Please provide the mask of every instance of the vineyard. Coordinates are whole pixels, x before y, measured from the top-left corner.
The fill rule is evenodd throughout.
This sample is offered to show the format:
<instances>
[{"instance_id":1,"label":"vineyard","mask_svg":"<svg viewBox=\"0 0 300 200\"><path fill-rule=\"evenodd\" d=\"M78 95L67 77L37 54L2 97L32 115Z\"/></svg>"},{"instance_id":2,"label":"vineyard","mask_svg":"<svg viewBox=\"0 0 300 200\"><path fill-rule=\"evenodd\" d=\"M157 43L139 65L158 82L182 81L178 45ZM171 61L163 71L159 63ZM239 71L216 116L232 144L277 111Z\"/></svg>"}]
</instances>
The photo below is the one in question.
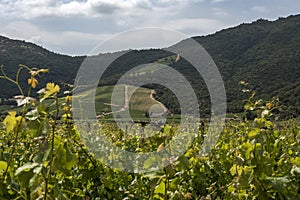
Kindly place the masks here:
<instances>
[{"instance_id":1,"label":"vineyard","mask_svg":"<svg viewBox=\"0 0 300 200\"><path fill-rule=\"evenodd\" d=\"M200 127L190 148L173 163L158 171L140 174L123 172L109 167L98 160L86 147L77 128L72 121L72 96L55 83L48 83L44 89L39 92L39 97L33 102L31 91L38 83L39 74L46 73L47 69L33 69L22 65L20 69L28 70L30 76L28 80L29 90L25 92L19 86L17 73L16 79L12 79L4 75L0 77L16 84L24 97L19 103L20 109L10 111L0 124L0 199L102 199L208 199L300 199L300 119L278 120L278 103L277 99L266 101L255 99L255 92L244 89L250 96L244 103L245 112L254 113L254 119L242 118L226 122L223 130L215 147L207 154L201 154L201 145L206 135L208 127L206 123ZM169 124L162 126L158 134L148 138L124 134L114 123L99 122L102 133L109 137L112 143L121 148L133 152L144 152L161 151L176 133L177 124ZM151 165L151 162L146 160L144 165Z\"/></svg>"}]
</instances>

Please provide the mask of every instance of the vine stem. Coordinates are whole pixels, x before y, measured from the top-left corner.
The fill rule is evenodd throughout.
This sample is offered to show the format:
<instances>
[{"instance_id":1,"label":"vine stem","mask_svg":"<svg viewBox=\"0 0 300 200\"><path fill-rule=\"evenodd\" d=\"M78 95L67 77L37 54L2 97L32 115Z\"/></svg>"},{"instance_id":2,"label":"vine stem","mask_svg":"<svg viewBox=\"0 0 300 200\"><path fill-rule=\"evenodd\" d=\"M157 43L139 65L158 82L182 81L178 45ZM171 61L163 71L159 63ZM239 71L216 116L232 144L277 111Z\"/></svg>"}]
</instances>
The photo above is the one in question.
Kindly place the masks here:
<instances>
[{"instance_id":1,"label":"vine stem","mask_svg":"<svg viewBox=\"0 0 300 200\"><path fill-rule=\"evenodd\" d=\"M167 194L169 182L168 177L169 179L168 174L166 168L164 168L166 178L165 179L165 184L164 199L167 200L168 199L167 196Z\"/></svg>"},{"instance_id":2,"label":"vine stem","mask_svg":"<svg viewBox=\"0 0 300 200\"><path fill-rule=\"evenodd\" d=\"M0 77L1 78L5 79L11 82L17 86L22 96L23 95L24 97L24 93L19 83L19 75L22 69L24 68L28 70L28 71L32 71L31 70L28 66L24 65L18 65L20 66L17 72L16 79L17 80L14 80L6 75L5 71L3 70L3 66L0 67L0 70L2 74ZM29 91L31 88L30 86Z\"/></svg>"},{"instance_id":3,"label":"vine stem","mask_svg":"<svg viewBox=\"0 0 300 200\"><path fill-rule=\"evenodd\" d=\"M57 121L59 113L59 108L58 99L56 95L54 98L55 99L56 109L56 113L55 117L54 122L52 125L51 149L51 157L49 163L49 168L46 175L45 180L45 187L44 200L46 200L49 191L48 190L48 185L50 176L52 169L54 157L54 146L55 134L55 130L57 125Z\"/></svg>"},{"instance_id":4,"label":"vine stem","mask_svg":"<svg viewBox=\"0 0 300 200\"><path fill-rule=\"evenodd\" d=\"M95 169L97 167L97 163L96 162L90 154L84 149L82 144L77 141L76 139L72 139L73 142L80 147L80 148L87 157L92 163Z\"/></svg>"},{"instance_id":5,"label":"vine stem","mask_svg":"<svg viewBox=\"0 0 300 200\"><path fill-rule=\"evenodd\" d=\"M9 159L8 159L6 168L3 174L2 182L3 184L5 180L8 172L9 167L13 157L14 152L15 152L18 140L18 138L21 127L23 120L25 117L26 112L27 108L27 104L26 102L23 108L20 120L17 125L17 128L15 132L13 145L11 151L9 155ZM30 86L28 92L27 97L31 96L30 95L31 91L32 88ZM5 74L6 79L8 78ZM15 83L18 85L18 82ZM22 93L24 92L21 89Z\"/></svg>"}]
</instances>

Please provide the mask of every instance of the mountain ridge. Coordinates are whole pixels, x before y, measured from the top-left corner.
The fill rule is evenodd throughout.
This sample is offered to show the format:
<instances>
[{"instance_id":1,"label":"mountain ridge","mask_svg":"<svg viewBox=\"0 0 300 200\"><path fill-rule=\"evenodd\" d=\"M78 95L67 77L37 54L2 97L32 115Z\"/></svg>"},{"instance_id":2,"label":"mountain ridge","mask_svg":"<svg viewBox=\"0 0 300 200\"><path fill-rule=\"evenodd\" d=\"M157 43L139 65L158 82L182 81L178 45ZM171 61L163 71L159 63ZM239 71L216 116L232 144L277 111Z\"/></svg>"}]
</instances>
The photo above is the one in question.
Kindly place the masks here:
<instances>
[{"instance_id":1,"label":"mountain ridge","mask_svg":"<svg viewBox=\"0 0 300 200\"><path fill-rule=\"evenodd\" d=\"M196 36L192 38L200 43L212 57L219 69L223 79L224 79L228 102L228 112L240 112L243 110L242 101L245 97L238 85L239 80L244 80L250 83L251 87L257 92L257 98L270 99L275 96L279 97L282 103L286 105L287 112L297 116L300 115L300 98L299 100L300 89L296 83L300 82L300 15L292 15L286 18L280 18L275 21L271 21L260 19L250 23L244 23L235 27L228 28L206 36ZM19 64L25 64L31 67L50 68L50 73L42 78L40 85L51 81L60 82L73 83L76 73L85 57L86 56L75 56L61 55L47 50L32 43L16 40L12 40L6 37L0 36L0 61L8 75L13 76L16 71ZM171 54L160 49L152 49L148 50L135 50L121 57L110 65L99 85L112 85L127 71L140 64L149 63L165 58L171 55ZM205 107L209 107L209 96L204 82L202 86L193 85L193 80L202 78L196 76L189 64L183 59L179 62L173 62L170 66L182 72L192 84L198 93L199 102ZM153 86L149 86L158 88L157 98L167 106L174 107L172 112L180 112L174 100L169 97L172 94L164 88ZM17 93L16 89L3 80L0 80L0 84L4 86L0 88L0 93L2 97L9 97ZM25 82L24 87L26 87L26 78L20 81ZM210 112L207 108L205 112Z\"/></svg>"}]
</instances>

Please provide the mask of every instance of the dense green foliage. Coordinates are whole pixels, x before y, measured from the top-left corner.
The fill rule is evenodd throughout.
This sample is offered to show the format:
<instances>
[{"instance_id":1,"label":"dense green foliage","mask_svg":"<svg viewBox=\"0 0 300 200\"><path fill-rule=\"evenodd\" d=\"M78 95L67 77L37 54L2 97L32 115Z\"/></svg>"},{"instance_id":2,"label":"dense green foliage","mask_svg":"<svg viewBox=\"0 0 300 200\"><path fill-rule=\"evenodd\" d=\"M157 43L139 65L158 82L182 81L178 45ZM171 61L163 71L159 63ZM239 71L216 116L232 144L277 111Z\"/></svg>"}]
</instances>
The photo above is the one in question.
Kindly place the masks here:
<instances>
[{"instance_id":1,"label":"dense green foliage","mask_svg":"<svg viewBox=\"0 0 300 200\"><path fill-rule=\"evenodd\" d=\"M66 96L63 102L59 101L58 94L62 92L60 87L53 83L48 83L37 102L23 102L21 112L10 112L1 123L0 134L0 199L7 199L261 199L300 199L300 127L298 121L276 122L277 116L271 113L277 109L277 100L265 102L261 100L254 101L254 92L248 89L250 96L243 106L247 112L253 112L257 115L253 121L247 119L229 122L225 126L217 144L209 154L201 154L201 146L208 127L204 125L200 128L192 145L176 162L156 172L141 174L128 173L109 168L99 161L88 151L80 137L80 133L72 122L71 113L71 96ZM107 134L113 144L125 150L136 152L142 152L161 151L176 133L176 125L164 125L159 133L145 139L140 137L124 134L115 124L99 123L102 128L100 134ZM33 70L24 66L29 71L30 77L27 82L29 86L28 97L31 93L31 89L36 87L38 76L48 70ZM144 165L151 165L151 161L146 160Z\"/></svg>"},{"instance_id":2,"label":"dense green foliage","mask_svg":"<svg viewBox=\"0 0 300 200\"><path fill-rule=\"evenodd\" d=\"M259 98L269 99L277 95L281 102L288 107L286 114L299 117L300 111L299 89L300 77L300 45L300 15L297 15L271 22L261 19L250 24L243 24L236 27L220 31L211 35L193 38L197 41L207 50L217 64L225 83L228 101L228 112L242 112L241 100L245 97L240 94L237 84L241 80L245 80L252 84L252 88L256 90ZM55 54L33 44L22 41L12 40L4 37L0 37L0 64L2 64L8 76L12 76L17 72L19 62L31 66L35 66L47 68L51 71L50 75L41 80L41 85L51 81L73 83L77 71L85 57L73 57ZM147 50L133 51L121 57L111 64L100 81L100 85L113 85L126 72L130 69L141 64L155 62L160 59L170 56L171 54L162 50ZM205 84L202 79L183 58L178 62L165 62L187 77L195 89L201 106L202 113L208 114L210 105L208 93ZM157 90L157 97L174 113L180 112L176 99L166 88L149 85ZM13 85L0 80L1 87L0 90L1 97L10 97L14 95L19 94L17 88Z\"/></svg>"},{"instance_id":3,"label":"dense green foliage","mask_svg":"<svg viewBox=\"0 0 300 200\"><path fill-rule=\"evenodd\" d=\"M259 98L268 98L278 96L282 102L289 107L290 111L295 115L299 115L300 107L299 95L300 67L300 14L286 18L282 18L274 22L270 22L262 19L250 24L243 24L234 28L221 31L213 35L205 37L197 37L195 38L210 54L213 57L223 76L225 83L229 106L232 111L239 111L240 107L240 99L242 98L239 94L236 84L239 80L245 80L252 84L252 88L256 90Z\"/></svg>"}]
</instances>

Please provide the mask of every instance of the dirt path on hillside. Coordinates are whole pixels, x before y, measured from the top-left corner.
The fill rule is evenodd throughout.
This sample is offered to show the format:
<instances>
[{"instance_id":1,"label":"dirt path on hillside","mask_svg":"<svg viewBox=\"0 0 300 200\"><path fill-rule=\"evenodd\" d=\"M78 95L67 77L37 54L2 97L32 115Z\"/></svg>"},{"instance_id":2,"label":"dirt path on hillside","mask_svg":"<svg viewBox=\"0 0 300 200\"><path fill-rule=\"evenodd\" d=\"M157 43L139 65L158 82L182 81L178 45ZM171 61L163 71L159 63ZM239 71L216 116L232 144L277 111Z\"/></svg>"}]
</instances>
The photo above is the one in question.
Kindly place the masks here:
<instances>
[{"instance_id":1,"label":"dirt path on hillside","mask_svg":"<svg viewBox=\"0 0 300 200\"><path fill-rule=\"evenodd\" d=\"M97 115L97 118L101 118L100 117L116 113L122 112L129 108L129 104L128 89L129 86L128 85L124 85L124 105L121 105L106 103L103 104L108 105L116 107L121 107L120 109L115 111L109 112L99 115Z\"/></svg>"},{"instance_id":2,"label":"dirt path on hillside","mask_svg":"<svg viewBox=\"0 0 300 200\"><path fill-rule=\"evenodd\" d=\"M158 115L162 115L169 112L169 111L165 106L164 104L159 101L155 99L153 95L155 94L155 90L151 90L150 97L150 98L162 107L163 111L162 113L156 114Z\"/></svg>"},{"instance_id":3,"label":"dirt path on hillside","mask_svg":"<svg viewBox=\"0 0 300 200\"><path fill-rule=\"evenodd\" d=\"M124 105L111 104L109 103L105 103L103 104L108 105L116 107L122 107L118 110L102 114L97 116L97 118L108 115L125 111L127 109L129 109L129 104L128 87L129 87L128 85L124 85ZM151 90L149 97L155 102L161 106L164 112L156 114L156 116L160 116L164 114L169 112L169 111L161 102L156 100L153 95L155 94L155 90Z\"/></svg>"},{"instance_id":4,"label":"dirt path on hillside","mask_svg":"<svg viewBox=\"0 0 300 200\"><path fill-rule=\"evenodd\" d=\"M125 100L124 105L124 109L128 109L129 107L129 101L128 92L128 88L129 86L128 85L124 85L125 93L124 91L125 99L124 97Z\"/></svg>"}]
</instances>

